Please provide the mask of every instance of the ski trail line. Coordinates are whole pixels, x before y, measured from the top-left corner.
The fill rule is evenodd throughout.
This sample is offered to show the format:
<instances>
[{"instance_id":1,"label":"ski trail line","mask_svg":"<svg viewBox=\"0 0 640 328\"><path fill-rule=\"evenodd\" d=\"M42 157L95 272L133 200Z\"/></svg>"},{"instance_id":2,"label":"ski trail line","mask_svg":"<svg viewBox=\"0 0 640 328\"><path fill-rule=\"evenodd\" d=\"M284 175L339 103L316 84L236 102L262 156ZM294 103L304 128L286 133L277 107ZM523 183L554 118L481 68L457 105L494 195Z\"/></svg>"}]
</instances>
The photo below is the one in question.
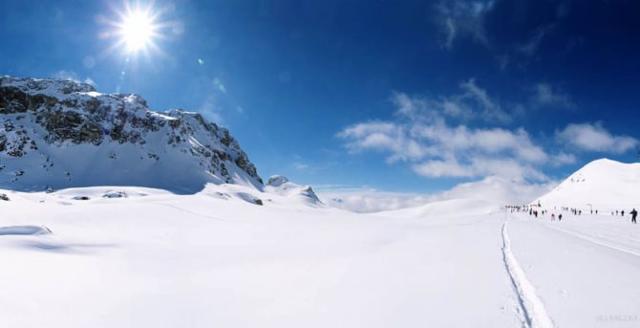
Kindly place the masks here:
<instances>
[{"instance_id":1,"label":"ski trail line","mask_svg":"<svg viewBox=\"0 0 640 328\"><path fill-rule=\"evenodd\" d=\"M503 259L506 269L517 295L519 306L524 316L524 326L528 328L554 328L553 322L546 311L543 302L536 296L535 289L526 276L524 271L516 259L511 250L510 241L507 230L507 223L505 222L501 228L503 245L502 247Z\"/></svg>"},{"instance_id":2,"label":"ski trail line","mask_svg":"<svg viewBox=\"0 0 640 328\"><path fill-rule=\"evenodd\" d=\"M178 206L166 203L157 202L155 204L179 210L183 212L191 214L203 218L215 220L220 221L229 221L224 219L217 217L210 216L195 212Z\"/></svg>"},{"instance_id":3,"label":"ski trail line","mask_svg":"<svg viewBox=\"0 0 640 328\"><path fill-rule=\"evenodd\" d=\"M626 247L616 246L597 238L598 237L593 237L577 232L571 231L561 228L545 225L544 226L550 229L558 231L589 242L621 252L636 256L640 256L639 252L625 248Z\"/></svg>"}]
</instances>

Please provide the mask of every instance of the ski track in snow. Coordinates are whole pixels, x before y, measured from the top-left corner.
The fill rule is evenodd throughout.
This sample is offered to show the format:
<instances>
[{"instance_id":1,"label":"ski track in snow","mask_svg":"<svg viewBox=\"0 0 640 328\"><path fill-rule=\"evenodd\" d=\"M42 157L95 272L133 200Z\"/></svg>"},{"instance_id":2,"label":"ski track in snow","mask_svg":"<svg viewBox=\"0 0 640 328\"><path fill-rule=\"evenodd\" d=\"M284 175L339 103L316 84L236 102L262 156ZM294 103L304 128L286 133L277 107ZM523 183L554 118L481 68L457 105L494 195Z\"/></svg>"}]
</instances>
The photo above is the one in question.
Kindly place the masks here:
<instances>
[{"instance_id":1,"label":"ski track in snow","mask_svg":"<svg viewBox=\"0 0 640 328\"><path fill-rule=\"evenodd\" d=\"M181 207L166 203L162 203L158 202L156 204L163 206L172 208L187 213L204 218L209 219L220 221L228 221L224 219L223 218L210 216L195 212Z\"/></svg>"},{"instance_id":2,"label":"ski track in snow","mask_svg":"<svg viewBox=\"0 0 640 328\"><path fill-rule=\"evenodd\" d=\"M520 310L524 317L523 326L529 328L554 328L553 322L546 311L543 303L536 294L533 286L526 276L524 271L516 259L511 250L510 241L507 230L507 223L502 224L502 232L503 248L502 246L503 259L507 272L510 278L517 296Z\"/></svg>"},{"instance_id":3,"label":"ski track in snow","mask_svg":"<svg viewBox=\"0 0 640 328\"><path fill-rule=\"evenodd\" d=\"M580 233L548 225L543 225L550 229L558 231L572 236L592 243L621 252L636 256L640 256L639 252L622 247L614 245L594 237L590 236Z\"/></svg>"}]
</instances>

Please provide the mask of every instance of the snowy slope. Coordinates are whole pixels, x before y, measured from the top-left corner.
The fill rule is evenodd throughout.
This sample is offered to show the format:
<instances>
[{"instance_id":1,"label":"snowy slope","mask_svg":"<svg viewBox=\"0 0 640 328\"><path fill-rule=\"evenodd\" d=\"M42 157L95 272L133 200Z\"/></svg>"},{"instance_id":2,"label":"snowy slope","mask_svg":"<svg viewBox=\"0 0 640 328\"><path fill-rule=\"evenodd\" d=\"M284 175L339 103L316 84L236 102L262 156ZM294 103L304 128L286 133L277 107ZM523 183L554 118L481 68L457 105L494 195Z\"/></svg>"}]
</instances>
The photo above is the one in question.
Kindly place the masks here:
<instances>
[{"instance_id":1,"label":"snowy slope","mask_svg":"<svg viewBox=\"0 0 640 328\"><path fill-rule=\"evenodd\" d=\"M83 186L109 185L142 186L167 189L178 193L193 193L202 189L206 183L238 183L262 188L262 182L254 166L227 130L207 121L199 114L176 110L163 113L150 110L145 100L139 96L130 94L100 94L91 85L65 80L16 78L0 76L0 187L16 190L35 191Z\"/></svg>"},{"instance_id":2,"label":"snowy slope","mask_svg":"<svg viewBox=\"0 0 640 328\"><path fill-rule=\"evenodd\" d=\"M573 174L547 194L537 199L532 203L540 203L544 208L563 207L578 208L588 210L592 207L601 211L619 210L629 210L634 207L640 207L640 163L627 164L607 159L601 159L589 163Z\"/></svg>"},{"instance_id":3,"label":"snowy slope","mask_svg":"<svg viewBox=\"0 0 640 328\"><path fill-rule=\"evenodd\" d=\"M484 206L460 200L432 204L416 216L358 214L323 206L309 206L296 195L276 190L261 192L252 187L234 184L208 185L199 194L177 195L162 190L138 187L107 187L73 188L52 193L3 191L11 200L1 202L0 245L0 316L3 328L150 327L503 327L637 327L637 305L640 301L640 228L608 216L567 217L562 223L531 219L527 214L487 213ZM260 197L265 205L257 206L238 194ZM116 194L124 196L115 198L103 196ZM471 210L459 211L460 205Z\"/></svg>"},{"instance_id":4,"label":"snowy slope","mask_svg":"<svg viewBox=\"0 0 640 328\"><path fill-rule=\"evenodd\" d=\"M498 203L477 199L447 199L449 200L433 201L424 205L396 210L378 212L376 215L400 218L422 218L427 219L431 217L454 217L454 218L483 215L499 212L501 207Z\"/></svg>"},{"instance_id":5,"label":"snowy slope","mask_svg":"<svg viewBox=\"0 0 640 328\"><path fill-rule=\"evenodd\" d=\"M44 226L51 230L50 235L0 235L0 315L4 326L16 328L39 327L65 328L96 327L384 327L465 326L470 322L485 327L511 327L519 325L520 320L499 254L498 220L470 226L447 225L448 219L410 221L356 214L326 207L309 207L286 195L273 192L263 206L255 206L237 198L220 197L220 193L232 194L246 187L235 185L210 185L195 195L176 195L144 188L119 188L130 196L125 198L102 198L105 189L79 188L49 194L7 192L13 200L1 204L3 226ZM475 240L473 249L457 247L469 240ZM89 200L75 200L78 195L90 196ZM474 222L465 218L457 223Z\"/></svg>"}]
</instances>

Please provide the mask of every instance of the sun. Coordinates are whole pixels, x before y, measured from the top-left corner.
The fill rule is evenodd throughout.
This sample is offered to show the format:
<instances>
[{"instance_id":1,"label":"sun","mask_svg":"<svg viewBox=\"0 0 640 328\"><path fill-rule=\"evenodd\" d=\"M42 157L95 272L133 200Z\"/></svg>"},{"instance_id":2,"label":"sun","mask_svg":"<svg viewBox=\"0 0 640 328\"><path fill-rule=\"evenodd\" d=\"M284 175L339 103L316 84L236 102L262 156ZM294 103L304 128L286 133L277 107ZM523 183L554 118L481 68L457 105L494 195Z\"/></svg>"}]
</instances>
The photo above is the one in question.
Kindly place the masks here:
<instances>
[{"instance_id":1,"label":"sun","mask_svg":"<svg viewBox=\"0 0 640 328\"><path fill-rule=\"evenodd\" d=\"M156 21L156 16L150 7L146 8L127 6L125 11L120 14L120 20L115 23L116 30L116 34L118 38L118 44L123 48L126 53L134 55L140 52L147 52L149 48L155 47L155 42L159 35L158 33L159 25Z\"/></svg>"},{"instance_id":2,"label":"sun","mask_svg":"<svg viewBox=\"0 0 640 328\"><path fill-rule=\"evenodd\" d=\"M119 32L123 42L128 52L134 53L147 48L154 38L154 22L148 13L143 11L134 11L127 14L123 19Z\"/></svg>"},{"instance_id":3,"label":"sun","mask_svg":"<svg viewBox=\"0 0 640 328\"><path fill-rule=\"evenodd\" d=\"M108 54L118 53L125 58L126 62L137 62L141 58L151 59L156 56L165 56L166 54L161 47L168 41L175 40L176 36L181 33L180 22L171 17L171 13L175 8L168 5L159 7L154 0L123 0L121 5L114 5L114 0L109 6L113 15L105 16L98 15L98 21L104 24L105 28L99 35L100 39L110 40L110 46L104 51Z\"/></svg>"},{"instance_id":4,"label":"sun","mask_svg":"<svg viewBox=\"0 0 640 328\"><path fill-rule=\"evenodd\" d=\"M107 33L108 37L115 37L116 41L114 45L119 48L129 57L135 57L140 53L147 55L152 51L158 50L156 43L162 37L161 32L164 23L158 21L161 12L153 8L152 4L145 6L138 3L133 3L125 2L124 8L120 10L115 10L117 14L117 18L109 22L113 29Z\"/></svg>"}]
</instances>

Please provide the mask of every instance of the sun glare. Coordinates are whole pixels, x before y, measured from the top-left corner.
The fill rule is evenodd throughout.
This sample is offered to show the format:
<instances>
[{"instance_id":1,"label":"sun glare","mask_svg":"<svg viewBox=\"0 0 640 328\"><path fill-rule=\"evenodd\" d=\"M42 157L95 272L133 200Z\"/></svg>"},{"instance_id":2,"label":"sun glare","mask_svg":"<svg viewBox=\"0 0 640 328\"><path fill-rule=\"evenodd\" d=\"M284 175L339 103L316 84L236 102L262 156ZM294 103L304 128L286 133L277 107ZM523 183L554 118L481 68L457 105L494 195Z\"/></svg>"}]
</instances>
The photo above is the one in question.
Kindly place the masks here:
<instances>
[{"instance_id":1,"label":"sun glare","mask_svg":"<svg viewBox=\"0 0 640 328\"><path fill-rule=\"evenodd\" d=\"M135 54L141 51L145 51L151 46L153 46L154 40L157 36L157 26L153 16L149 10L139 9L133 9L129 8L121 17L121 21L117 25L117 31L119 38L119 42L124 48L127 53L131 54Z\"/></svg>"},{"instance_id":2,"label":"sun glare","mask_svg":"<svg viewBox=\"0 0 640 328\"><path fill-rule=\"evenodd\" d=\"M111 7L114 15L109 18L105 18L103 21L108 28L101 33L99 38L109 39L113 42L106 52L118 52L128 61L130 60L137 61L138 58L143 57L149 59L155 55L165 55L161 48L161 44L169 39L178 31L175 27L180 25L173 21L168 21L166 16L168 9L164 6L157 6L153 0L146 1L124 0L122 7Z\"/></svg>"},{"instance_id":3,"label":"sun glare","mask_svg":"<svg viewBox=\"0 0 640 328\"><path fill-rule=\"evenodd\" d=\"M120 32L126 47L129 52L136 52L145 48L152 39L154 30L153 26L153 22L147 13L140 11L130 13L123 20Z\"/></svg>"}]
</instances>

